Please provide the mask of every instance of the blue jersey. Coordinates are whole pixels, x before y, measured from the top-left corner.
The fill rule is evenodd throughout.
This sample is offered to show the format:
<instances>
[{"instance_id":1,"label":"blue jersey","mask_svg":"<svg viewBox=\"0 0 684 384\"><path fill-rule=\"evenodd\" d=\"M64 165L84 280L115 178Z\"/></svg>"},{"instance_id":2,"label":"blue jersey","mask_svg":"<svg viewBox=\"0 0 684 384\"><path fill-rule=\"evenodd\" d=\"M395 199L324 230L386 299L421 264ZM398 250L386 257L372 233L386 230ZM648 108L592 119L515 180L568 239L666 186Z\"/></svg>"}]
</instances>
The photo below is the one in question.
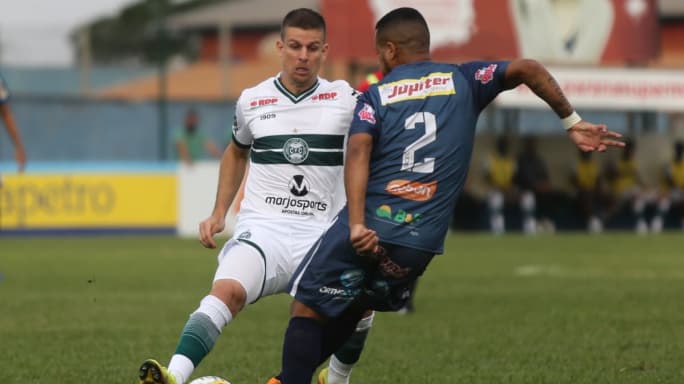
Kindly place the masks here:
<instances>
[{"instance_id":1,"label":"blue jersey","mask_svg":"<svg viewBox=\"0 0 684 384\"><path fill-rule=\"evenodd\" d=\"M366 198L365 224L376 231L381 241L436 253L442 253L444 241L458 196L465 182L473 148L476 124L480 113L504 88L504 74L509 62L474 62L458 65L437 63L427 61L407 64L396 67L380 82L374 85L359 98L349 135L366 132L374 136Z\"/></svg>"}]
</instances>

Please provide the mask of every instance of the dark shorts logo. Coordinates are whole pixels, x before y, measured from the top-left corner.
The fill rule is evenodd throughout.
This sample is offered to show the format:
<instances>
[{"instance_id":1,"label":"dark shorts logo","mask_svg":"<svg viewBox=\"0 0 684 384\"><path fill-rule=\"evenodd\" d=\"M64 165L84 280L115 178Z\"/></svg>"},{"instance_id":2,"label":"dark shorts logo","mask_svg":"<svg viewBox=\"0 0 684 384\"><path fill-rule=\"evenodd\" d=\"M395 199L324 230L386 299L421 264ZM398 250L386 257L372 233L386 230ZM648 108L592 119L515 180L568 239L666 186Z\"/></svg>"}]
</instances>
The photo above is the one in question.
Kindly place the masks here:
<instances>
[{"instance_id":1,"label":"dark shorts logo","mask_svg":"<svg viewBox=\"0 0 684 384\"><path fill-rule=\"evenodd\" d=\"M308 145L306 141L300 138L291 138L286 141L283 146L283 154L286 159L291 163L295 164L299 164L303 162L307 159L309 152Z\"/></svg>"},{"instance_id":2,"label":"dark shorts logo","mask_svg":"<svg viewBox=\"0 0 684 384\"><path fill-rule=\"evenodd\" d=\"M305 180L303 175L295 175L290 181L288 186L291 193L295 196L299 197L307 195L309 191L310 187L308 181Z\"/></svg>"},{"instance_id":3,"label":"dark shorts logo","mask_svg":"<svg viewBox=\"0 0 684 384\"><path fill-rule=\"evenodd\" d=\"M356 288L360 286L364 279L364 274L363 270L359 269L355 269L351 270L346 270L340 277L341 284L346 288Z\"/></svg>"}]
</instances>

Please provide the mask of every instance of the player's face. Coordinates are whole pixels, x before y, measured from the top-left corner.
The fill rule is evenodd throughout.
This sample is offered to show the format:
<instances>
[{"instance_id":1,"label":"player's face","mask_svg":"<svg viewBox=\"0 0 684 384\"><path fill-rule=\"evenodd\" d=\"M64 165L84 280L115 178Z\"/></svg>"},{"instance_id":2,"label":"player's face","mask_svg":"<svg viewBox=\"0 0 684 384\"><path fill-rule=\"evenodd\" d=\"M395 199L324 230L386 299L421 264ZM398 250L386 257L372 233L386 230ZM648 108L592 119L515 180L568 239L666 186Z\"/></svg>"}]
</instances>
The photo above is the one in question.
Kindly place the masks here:
<instances>
[{"instance_id":1,"label":"player's face","mask_svg":"<svg viewBox=\"0 0 684 384\"><path fill-rule=\"evenodd\" d=\"M308 29L307 30L295 27L286 27L283 36L283 40L277 42L277 46L282 62L282 69L281 80L286 86L294 88L290 91L301 90L305 90L314 84L317 78L321 65L326 58L328 46L324 39L324 33L322 30Z\"/></svg>"}]
</instances>

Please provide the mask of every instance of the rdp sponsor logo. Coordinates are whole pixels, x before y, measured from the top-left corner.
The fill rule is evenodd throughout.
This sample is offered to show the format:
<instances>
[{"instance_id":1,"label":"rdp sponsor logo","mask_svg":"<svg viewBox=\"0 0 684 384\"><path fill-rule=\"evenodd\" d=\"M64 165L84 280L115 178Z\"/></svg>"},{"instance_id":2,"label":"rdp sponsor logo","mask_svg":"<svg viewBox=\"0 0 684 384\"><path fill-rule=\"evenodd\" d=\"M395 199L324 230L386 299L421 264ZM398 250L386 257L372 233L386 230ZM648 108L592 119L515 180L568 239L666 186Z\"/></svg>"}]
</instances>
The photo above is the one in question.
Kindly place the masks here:
<instances>
[{"instance_id":1,"label":"rdp sponsor logo","mask_svg":"<svg viewBox=\"0 0 684 384\"><path fill-rule=\"evenodd\" d=\"M329 92L325 93L321 93L313 96L312 99L313 101L324 100L336 100L337 98L337 93L335 92Z\"/></svg>"},{"instance_id":2,"label":"rdp sponsor logo","mask_svg":"<svg viewBox=\"0 0 684 384\"><path fill-rule=\"evenodd\" d=\"M265 106L277 104L279 98L275 97L267 97L265 98L260 98L251 100L249 106L250 104L250 109L253 109Z\"/></svg>"},{"instance_id":3,"label":"rdp sponsor logo","mask_svg":"<svg viewBox=\"0 0 684 384\"><path fill-rule=\"evenodd\" d=\"M426 201L431 199L435 194L437 186L437 182L435 181L428 183L413 182L408 180L397 179L389 182L386 186L386 191L391 194L410 200L417 201Z\"/></svg>"},{"instance_id":4,"label":"rdp sponsor logo","mask_svg":"<svg viewBox=\"0 0 684 384\"><path fill-rule=\"evenodd\" d=\"M113 211L116 201L116 194L112 186L106 183L85 184L75 182L68 178L59 181L40 185L32 183L14 185L8 184L3 187L0 194L0 207L5 218L14 217L18 225L23 225L32 215L61 216L105 215Z\"/></svg>"}]
</instances>

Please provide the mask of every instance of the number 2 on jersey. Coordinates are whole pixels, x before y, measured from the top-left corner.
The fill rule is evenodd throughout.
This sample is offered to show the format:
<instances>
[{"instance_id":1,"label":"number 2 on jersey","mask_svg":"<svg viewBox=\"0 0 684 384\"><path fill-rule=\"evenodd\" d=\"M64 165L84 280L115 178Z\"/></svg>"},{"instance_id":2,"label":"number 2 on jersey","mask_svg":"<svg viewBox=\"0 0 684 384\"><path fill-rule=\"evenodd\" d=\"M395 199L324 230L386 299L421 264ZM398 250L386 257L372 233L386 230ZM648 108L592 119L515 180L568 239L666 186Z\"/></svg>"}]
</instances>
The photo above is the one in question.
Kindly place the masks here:
<instances>
[{"instance_id":1,"label":"number 2 on jersey","mask_svg":"<svg viewBox=\"0 0 684 384\"><path fill-rule=\"evenodd\" d=\"M417 162L415 160L415 152L427 145L436 140L436 129L437 125L435 115L429 112L416 112L405 120L405 129L410 130L415 129L417 124L423 124L425 128L425 132L422 136L405 148L402 159L402 166L401 170L405 171L421 173L433 173L435 157L427 157Z\"/></svg>"}]
</instances>

